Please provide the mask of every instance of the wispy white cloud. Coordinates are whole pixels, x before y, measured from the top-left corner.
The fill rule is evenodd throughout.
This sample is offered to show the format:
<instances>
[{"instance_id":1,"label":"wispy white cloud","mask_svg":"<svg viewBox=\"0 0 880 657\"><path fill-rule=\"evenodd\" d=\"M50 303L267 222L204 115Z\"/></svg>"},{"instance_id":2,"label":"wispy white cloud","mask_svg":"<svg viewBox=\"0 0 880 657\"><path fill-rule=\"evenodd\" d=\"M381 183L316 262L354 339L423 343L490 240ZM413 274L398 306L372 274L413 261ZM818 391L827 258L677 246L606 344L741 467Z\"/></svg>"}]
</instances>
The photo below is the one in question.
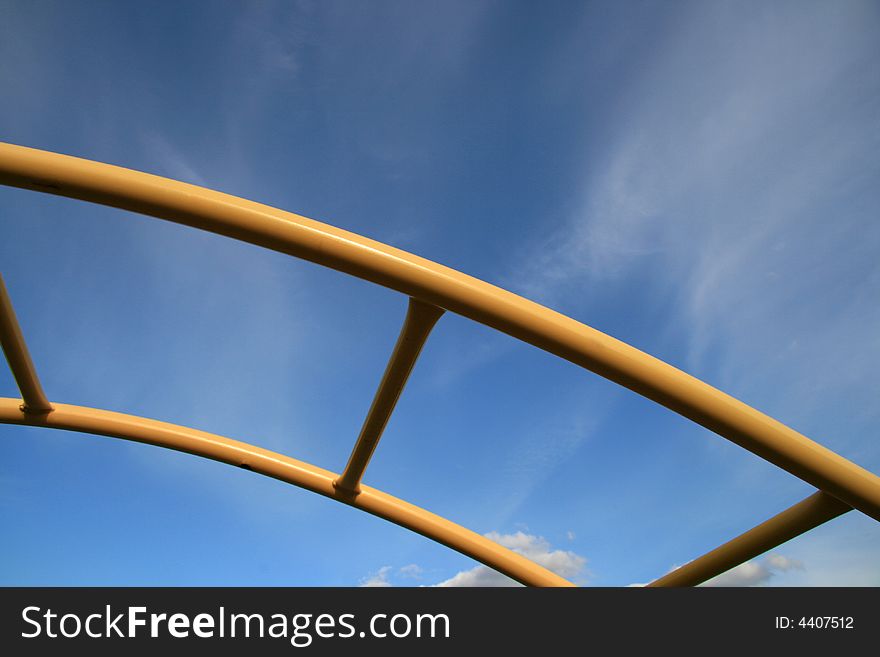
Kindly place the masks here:
<instances>
[{"instance_id":1,"label":"wispy white cloud","mask_svg":"<svg viewBox=\"0 0 880 657\"><path fill-rule=\"evenodd\" d=\"M775 575L797 570L805 570L803 563L798 560L775 552L757 561L750 561L743 563L720 575L705 582L700 586L713 587L750 587L767 585ZM646 587L647 582L629 584L628 587ZM673 566L668 572L675 570L679 566Z\"/></svg>"},{"instance_id":2,"label":"wispy white cloud","mask_svg":"<svg viewBox=\"0 0 880 657\"><path fill-rule=\"evenodd\" d=\"M581 403L577 410L567 410L566 414L555 417L536 419L510 436L510 444L503 458L499 460L496 473L499 483L507 492L499 502L493 524L507 523L516 516L522 504L568 459L574 458L580 448L593 439L611 407L607 402L611 394L608 390L600 391L591 388L591 398L589 404Z\"/></svg>"},{"instance_id":3,"label":"wispy white cloud","mask_svg":"<svg viewBox=\"0 0 880 657\"><path fill-rule=\"evenodd\" d=\"M578 583L584 579L585 573L586 558L572 551L556 549L543 537L519 531L511 534L492 532L485 535L490 539L530 559L536 563L569 580ZM432 585L438 587L510 587L521 586L518 582L485 565L481 565L462 571L447 579ZM362 580L361 586L392 586L390 577L393 569L389 566L385 566ZM419 578L423 572L422 568L414 563L398 569L398 574L404 577Z\"/></svg>"},{"instance_id":4,"label":"wispy white cloud","mask_svg":"<svg viewBox=\"0 0 880 657\"><path fill-rule=\"evenodd\" d=\"M418 564L408 564L395 570L392 566L387 565L380 568L375 572L368 575L360 581L359 587L390 587L394 585L392 581L393 578L398 578L412 582L422 579L424 570Z\"/></svg>"},{"instance_id":5,"label":"wispy white cloud","mask_svg":"<svg viewBox=\"0 0 880 657\"><path fill-rule=\"evenodd\" d=\"M783 411L802 415L829 390L851 397L865 413L876 412L877 379L872 374L880 364L880 268L880 224L854 198L868 199L880 178L876 155L880 140L880 79L863 73L873 51L872 32L859 26L878 23L876 6L850 2L844 11L828 5L776 5L761 12L761 20L710 3L698 4L664 40L625 93L603 156L588 152L584 184L570 220L532 253L531 266L511 277L510 286L545 301L571 296L572 289L596 290L637 275L670 297L669 311L691 348L677 364L726 388L762 397ZM764 386L785 370L791 386Z\"/></svg>"},{"instance_id":6,"label":"wispy white cloud","mask_svg":"<svg viewBox=\"0 0 880 657\"><path fill-rule=\"evenodd\" d=\"M484 566L479 566L468 570L460 572L448 579L434 585L438 587L513 587L522 586L517 582L494 570Z\"/></svg>"},{"instance_id":7,"label":"wispy white cloud","mask_svg":"<svg viewBox=\"0 0 880 657\"><path fill-rule=\"evenodd\" d=\"M513 534L501 534L497 532L490 532L486 536L502 545L530 559L540 565L571 581L579 580L583 574L587 559L573 551L553 549L549 542L542 537L519 531ZM479 566L458 573L452 577L437 584L438 587L475 587L520 586L517 582L486 566Z\"/></svg>"},{"instance_id":8,"label":"wispy white cloud","mask_svg":"<svg viewBox=\"0 0 880 657\"><path fill-rule=\"evenodd\" d=\"M712 587L745 587L766 585L774 575L792 570L804 570L803 564L799 561L780 554L771 554L758 561L752 561L746 562L704 583L703 586Z\"/></svg>"},{"instance_id":9,"label":"wispy white cloud","mask_svg":"<svg viewBox=\"0 0 880 657\"><path fill-rule=\"evenodd\" d=\"M358 586L363 587L390 587L391 583L389 580L389 576L392 570L392 566L382 566L379 570L363 579Z\"/></svg>"},{"instance_id":10,"label":"wispy white cloud","mask_svg":"<svg viewBox=\"0 0 880 657\"><path fill-rule=\"evenodd\" d=\"M500 358L511 349L511 339L506 336L484 335L480 332L477 336L465 335L460 337L455 344L447 347L449 356L439 360L431 372L432 384L438 387L444 387L456 384L463 379Z\"/></svg>"},{"instance_id":11,"label":"wispy white cloud","mask_svg":"<svg viewBox=\"0 0 880 657\"><path fill-rule=\"evenodd\" d=\"M399 569L399 574L404 577L417 580L422 578L423 572L424 572L422 568L416 564L410 564L405 566L404 566Z\"/></svg>"},{"instance_id":12,"label":"wispy white cloud","mask_svg":"<svg viewBox=\"0 0 880 657\"><path fill-rule=\"evenodd\" d=\"M152 160L158 163L161 168L157 174L201 186L207 186L206 179L197 171L179 149L174 146L165 136L155 130L147 130L141 133L140 137L148 156Z\"/></svg>"},{"instance_id":13,"label":"wispy white cloud","mask_svg":"<svg viewBox=\"0 0 880 657\"><path fill-rule=\"evenodd\" d=\"M855 512L851 512L794 540L785 546L785 554L791 559L808 565L807 568L777 572L770 584L785 586L859 586L876 587L880 585L880 525L872 519Z\"/></svg>"}]
</instances>

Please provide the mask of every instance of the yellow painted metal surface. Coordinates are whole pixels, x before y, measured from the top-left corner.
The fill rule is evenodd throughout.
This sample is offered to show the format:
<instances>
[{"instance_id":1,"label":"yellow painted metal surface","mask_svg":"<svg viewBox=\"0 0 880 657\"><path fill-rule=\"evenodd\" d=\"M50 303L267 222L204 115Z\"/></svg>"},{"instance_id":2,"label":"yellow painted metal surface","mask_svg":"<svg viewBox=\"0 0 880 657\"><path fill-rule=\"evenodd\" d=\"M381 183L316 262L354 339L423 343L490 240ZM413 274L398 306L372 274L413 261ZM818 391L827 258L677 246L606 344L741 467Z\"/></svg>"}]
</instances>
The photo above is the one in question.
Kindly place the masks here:
<instances>
[{"instance_id":1,"label":"yellow painted metal surface","mask_svg":"<svg viewBox=\"0 0 880 657\"><path fill-rule=\"evenodd\" d=\"M653 587L674 586L691 586L701 583L726 571L851 510L849 506L824 492L818 491L790 508L706 554L678 568L648 585Z\"/></svg>"},{"instance_id":2,"label":"yellow painted metal surface","mask_svg":"<svg viewBox=\"0 0 880 657\"><path fill-rule=\"evenodd\" d=\"M478 279L379 242L288 212L196 186L88 160L0 143L0 183L8 185L103 204L214 232L323 265L406 294L423 307L451 311L508 334L587 369L655 401L713 431L809 483L839 503L839 508L852 507L880 521L880 478L768 416L676 368L573 319ZM292 482L400 523L474 557L526 583L550 583L545 570L542 576L509 565L470 536L466 541L455 531L446 531L435 521L420 520L420 514L437 519L429 513L406 504L406 513L390 513L405 503L373 491L365 499L357 485L436 316L413 344L401 351L405 325L345 473L334 488L332 478L317 486L313 467L297 463L303 474ZM42 419L19 412L20 418L4 406L2 421L58 426L58 417L77 418L74 429L139 440L138 434L105 431L89 413L107 413L58 405L55 411ZM784 516L776 525L809 530L800 511ZM146 432L131 421L113 426ZM217 459L213 450L204 448L199 454ZM33 394L22 388L25 398ZM211 444L207 437L200 447Z\"/></svg>"},{"instance_id":3,"label":"yellow painted metal surface","mask_svg":"<svg viewBox=\"0 0 880 657\"><path fill-rule=\"evenodd\" d=\"M524 583L537 586L572 586L568 581L518 554L474 532L418 507L368 486L362 486L359 494L353 497L337 491L333 485L336 474L313 465L236 440L168 423L109 411L57 403L53 412L47 415L26 414L19 408L20 400L0 398L0 422L67 430L120 438L185 452L244 468L295 485L355 507L417 532L464 553Z\"/></svg>"},{"instance_id":4,"label":"yellow painted metal surface","mask_svg":"<svg viewBox=\"0 0 880 657\"><path fill-rule=\"evenodd\" d=\"M9 365L23 398L21 406L23 412L39 414L50 412L52 407L45 395L37 375L18 322L2 275L0 275L0 340Z\"/></svg>"},{"instance_id":5,"label":"yellow painted metal surface","mask_svg":"<svg viewBox=\"0 0 880 657\"><path fill-rule=\"evenodd\" d=\"M360 488L360 482L365 470L428 336L432 328L444 311L440 309L411 298L409 302L407 314L396 344L348 462L342 474L333 484L340 490L358 494Z\"/></svg>"}]
</instances>

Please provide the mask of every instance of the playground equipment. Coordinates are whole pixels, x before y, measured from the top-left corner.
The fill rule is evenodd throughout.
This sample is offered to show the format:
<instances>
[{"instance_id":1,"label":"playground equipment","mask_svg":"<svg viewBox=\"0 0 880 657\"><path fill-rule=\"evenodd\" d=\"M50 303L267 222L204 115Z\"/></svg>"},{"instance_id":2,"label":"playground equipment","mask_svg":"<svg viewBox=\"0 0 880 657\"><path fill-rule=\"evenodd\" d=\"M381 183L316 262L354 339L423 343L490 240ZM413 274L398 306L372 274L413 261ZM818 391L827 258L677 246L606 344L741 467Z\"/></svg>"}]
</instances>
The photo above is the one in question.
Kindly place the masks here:
<instances>
[{"instance_id":1,"label":"playground equipment","mask_svg":"<svg viewBox=\"0 0 880 657\"><path fill-rule=\"evenodd\" d=\"M880 521L880 478L777 421L676 368L577 321L498 287L412 254L305 217L204 188L111 165L0 142L0 184L102 204L213 232L326 266L408 295L409 311L348 463L339 475L289 457L242 442L185 427L109 411L50 402L42 390L5 287L0 277L0 340L23 399L0 398L0 422L62 429L121 438L182 451L231 464L299 486L406 527L471 557L529 586L568 586L572 583L489 539L434 514L361 483L363 474L431 329L445 311L456 313L533 345L628 388L688 418L811 484L818 491L749 531L652 582L651 586L693 586L853 509Z\"/></svg>"}]
</instances>

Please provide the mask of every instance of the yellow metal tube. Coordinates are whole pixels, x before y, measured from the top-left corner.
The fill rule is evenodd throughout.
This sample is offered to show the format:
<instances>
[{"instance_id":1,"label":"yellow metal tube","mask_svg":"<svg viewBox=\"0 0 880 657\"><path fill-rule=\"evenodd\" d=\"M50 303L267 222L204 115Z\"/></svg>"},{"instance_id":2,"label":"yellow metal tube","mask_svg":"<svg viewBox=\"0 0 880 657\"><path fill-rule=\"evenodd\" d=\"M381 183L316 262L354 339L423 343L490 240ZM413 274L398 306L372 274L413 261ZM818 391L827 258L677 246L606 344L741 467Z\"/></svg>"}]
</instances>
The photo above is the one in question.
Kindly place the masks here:
<instances>
[{"instance_id":1,"label":"yellow metal tube","mask_svg":"<svg viewBox=\"0 0 880 657\"><path fill-rule=\"evenodd\" d=\"M355 494L360 493L360 481L410 375L417 359L433 327L443 313L442 309L410 298L406 316L397 341L347 464L341 476L333 484L339 490Z\"/></svg>"},{"instance_id":2,"label":"yellow metal tube","mask_svg":"<svg viewBox=\"0 0 880 657\"><path fill-rule=\"evenodd\" d=\"M337 490L333 485L336 474L310 464L236 440L181 426L109 411L64 404L55 404L53 413L46 415L27 414L21 411L18 400L0 397L0 423L26 425L74 431L125 439L189 453L247 469L335 499L412 530L473 558L524 584L534 586L574 586L565 579L485 537L432 513L368 486L362 486L360 494L353 496Z\"/></svg>"},{"instance_id":3,"label":"yellow metal tube","mask_svg":"<svg viewBox=\"0 0 880 657\"><path fill-rule=\"evenodd\" d=\"M676 587L695 586L729 570L734 567L851 510L849 506L824 492L818 491L800 502L728 542L656 580L648 585L652 587Z\"/></svg>"},{"instance_id":4,"label":"yellow metal tube","mask_svg":"<svg viewBox=\"0 0 880 657\"><path fill-rule=\"evenodd\" d=\"M698 423L880 521L880 478L766 415L674 367L579 322L505 290L417 256L343 230L281 210L189 184L105 164L9 144L0 144L0 183L108 205L203 229L301 258L368 280L477 321L581 366L653 400Z\"/></svg>"},{"instance_id":5,"label":"yellow metal tube","mask_svg":"<svg viewBox=\"0 0 880 657\"><path fill-rule=\"evenodd\" d=\"M44 393L28 350L2 275L0 275L0 343L13 375L22 394L23 401L22 408L23 412L34 414L44 414L52 411L52 407Z\"/></svg>"}]
</instances>

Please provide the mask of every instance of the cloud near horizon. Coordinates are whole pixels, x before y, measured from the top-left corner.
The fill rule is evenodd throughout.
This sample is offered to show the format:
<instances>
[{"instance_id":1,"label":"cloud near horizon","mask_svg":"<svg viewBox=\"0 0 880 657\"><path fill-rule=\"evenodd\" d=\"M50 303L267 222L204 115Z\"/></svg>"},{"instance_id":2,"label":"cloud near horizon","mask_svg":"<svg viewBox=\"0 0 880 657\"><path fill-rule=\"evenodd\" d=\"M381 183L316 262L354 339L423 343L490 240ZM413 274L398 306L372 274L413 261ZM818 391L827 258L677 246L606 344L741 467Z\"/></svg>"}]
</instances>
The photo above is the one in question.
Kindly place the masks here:
<instances>
[{"instance_id":1,"label":"cloud near horizon","mask_svg":"<svg viewBox=\"0 0 880 657\"><path fill-rule=\"evenodd\" d=\"M766 585L774 575L792 570L805 570L803 563L780 554L771 554L758 561L748 561L706 582L701 586L712 587L749 587Z\"/></svg>"},{"instance_id":2,"label":"cloud near horizon","mask_svg":"<svg viewBox=\"0 0 880 657\"><path fill-rule=\"evenodd\" d=\"M805 571L804 564L799 560L776 553L772 553L757 561L747 561L705 582L698 586L723 588L728 587L754 587L766 585L775 575L795 570ZM633 587L642 587L648 583L636 583L628 586ZM670 573L678 567L676 566L669 570Z\"/></svg>"},{"instance_id":3,"label":"cloud near horizon","mask_svg":"<svg viewBox=\"0 0 880 657\"><path fill-rule=\"evenodd\" d=\"M513 551L523 555L538 564L565 578L578 583L583 580L586 558L572 551L555 549L545 538L520 531L512 534L503 534L495 531L485 534L486 537ZM430 586L439 587L511 587L522 586L518 582L485 565L480 565L473 568L459 572L452 577ZM390 579L394 569L390 566L383 566L377 571L361 580L360 587L388 587L393 585ZM420 576L423 571L417 564L411 564L398 569L397 574L404 577Z\"/></svg>"}]
</instances>

